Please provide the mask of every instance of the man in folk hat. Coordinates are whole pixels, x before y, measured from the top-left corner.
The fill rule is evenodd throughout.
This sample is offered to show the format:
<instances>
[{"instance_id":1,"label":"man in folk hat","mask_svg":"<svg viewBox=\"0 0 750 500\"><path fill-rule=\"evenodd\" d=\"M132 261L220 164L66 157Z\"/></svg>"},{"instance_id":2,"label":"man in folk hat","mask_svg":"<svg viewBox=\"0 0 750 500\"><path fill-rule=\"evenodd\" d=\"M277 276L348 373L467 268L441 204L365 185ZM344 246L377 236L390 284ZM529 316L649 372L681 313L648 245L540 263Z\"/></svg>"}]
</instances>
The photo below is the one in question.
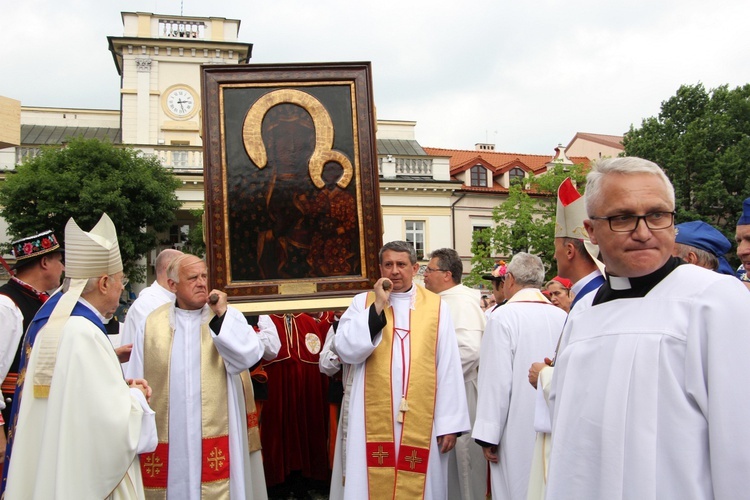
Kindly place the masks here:
<instances>
[{"instance_id":1,"label":"man in folk hat","mask_svg":"<svg viewBox=\"0 0 750 500\"><path fill-rule=\"evenodd\" d=\"M17 261L13 268L14 274L7 283L0 288L0 324L4 325L0 333L0 380L3 380L2 387L3 399L0 403L3 422L10 422L11 403L15 392L21 353L22 337L36 313L49 296L49 292L59 287L62 274L64 269L62 249L54 233L50 230L12 242L12 252ZM3 445L7 430L0 437Z\"/></svg>"},{"instance_id":2,"label":"man in folk hat","mask_svg":"<svg viewBox=\"0 0 750 500\"><path fill-rule=\"evenodd\" d=\"M482 275L482 279L490 281L492 284L492 295L496 302L485 310L485 316L488 321L492 312L505 303L506 299L503 284L507 270L507 266L505 261L499 261L492 270L490 274Z\"/></svg>"},{"instance_id":3,"label":"man in folk hat","mask_svg":"<svg viewBox=\"0 0 750 500\"><path fill-rule=\"evenodd\" d=\"M151 391L145 379L124 381L118 358L107 336L104 324L116 311L125 282L115 228L108 215L104 214L91 232L83 232L71 217L66 226L66 276L64 292L53 295L38 312L28 331L29 340L36 338L25 371L23 389L19 396L20 407L13 454L10 462L6 498L143 498L143 489L137 453L153 450L156 445L156 429L153 412L147 404Z\"/></svg>"},{"instance_id":4,"label":"man in folk hat","mask_svg":"<svg viewBox=\"0 0 750 500\"><path fill-rule=\"evenodd\" d=\"M743 212L738 221L736 229L737 254L742 263L736 274L750 290L750 198L746 198L743 203Z\"/></svg>"},{"instance_id":5,"label":"man in folk hat","mask_svg":"<svg viewBox=\"0 0 750 500\"><path fill-rule=\"evenodd\" d=\"M675 231L676 235L673 256L678 257L688 262L720 273L734 276L735 272L723 256L731 250L731 242L719 231L712 226L702 221L691 221L675 225Z\"/></svg>"}]
</instances>

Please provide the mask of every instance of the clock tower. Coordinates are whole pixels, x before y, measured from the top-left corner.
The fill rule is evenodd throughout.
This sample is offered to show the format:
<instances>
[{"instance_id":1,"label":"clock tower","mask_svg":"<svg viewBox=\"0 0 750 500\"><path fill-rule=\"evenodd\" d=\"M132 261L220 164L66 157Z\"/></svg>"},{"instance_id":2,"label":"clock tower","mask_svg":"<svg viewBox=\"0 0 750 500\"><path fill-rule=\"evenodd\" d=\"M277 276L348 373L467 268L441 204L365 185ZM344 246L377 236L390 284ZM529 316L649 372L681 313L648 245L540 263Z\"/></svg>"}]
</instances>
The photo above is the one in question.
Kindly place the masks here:
<instances>
[{"instance_id":1,"label":"clock tower","mask_svg":"<svg viewBox=\"0 0 750 500\"><path fill-rule=\"evenodd\" d=\"M240 21L213 17L191 17L122 12L124 31L123 37L108 37L110 50L121 78L121 124L123 144L135 146L147 152L152 148L166 166L179 170L183 167L202 167L202 161L196 162L201 157L200 64L233 64L246 63L251 56L252 44L238 42Z\"/></svg>"}]
</instances>

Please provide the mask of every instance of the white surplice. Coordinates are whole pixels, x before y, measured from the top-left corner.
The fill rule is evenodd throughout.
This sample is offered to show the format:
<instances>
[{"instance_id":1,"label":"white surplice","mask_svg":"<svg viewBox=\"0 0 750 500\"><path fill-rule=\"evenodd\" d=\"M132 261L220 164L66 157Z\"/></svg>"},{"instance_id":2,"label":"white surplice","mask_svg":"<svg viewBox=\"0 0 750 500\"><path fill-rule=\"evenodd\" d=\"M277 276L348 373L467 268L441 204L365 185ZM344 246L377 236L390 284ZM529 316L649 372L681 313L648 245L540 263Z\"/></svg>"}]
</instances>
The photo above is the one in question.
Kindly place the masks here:
<instances>
[{"instance_id":1,"label":"white surplice","mask_svg":"<svg viewBox=\"0 0 750 500\"><path fill-rule=\"evenodd\" d=\"M691 265L680 265L641 298L618 299L592 306L593 293L574 306L566 325L552 383L551 403L553 414L552 448L546 499L728 499L747 498L747 477L750 466L750 399L747 395L747 360L750 353L750 294L738 280Z\"/></svg>"},{"instance_id":2,"label":"white surplice","mask_svg":"<svg viewBox=\"0 0 750 500\"><path fill-rule=\"evenodd\" d=\"M552 446L552 418L549 405L550 391L552 387L552 380L555 369L551 366L546 366L539 371L536 388L536 407L534 411L534 428L536 432L536 441L534 445L534 457L531 464L531 473L529 477L529 493L526 500L543 500L547 489L547 472L549 468L549 459ZM593 288L584 292L584 287L603 274L598 270L593 271L574 283L570 291L575 299L571 307L589 293L596 293L597 288ZM554 359L553 354L548 357Z\"/></svg>"},{"instance_id":3,"label":"white surplice","mask_svg":"<svg viewBox=\"0 0 750 500\"><path fill-rule=\"evenodd\" d=\"M486 318L480 306L480 292L460 284L438 293L449 307L457 338L462 366L471 426L475 420L478 387L477 382L481 341L486 322ZM448 479L448 497L465 500L484 500L486 488L487 463L480 446L475 443L470 434L466 433L458 438L454 449L449 454Z\"/></svg>"},{"instance_id":4,"label":"white surplice","mask_svg":"<svg viewBox=\"0 0 750 500\"><path fill-rule=\"evenodd\" d=\"M368 480L365 447L366 440L364 396L365 376L365 362L382 340L381 332L371 339L368 323L369 309L365 307L367 294L359 294L353 300L351 305L342 316L336 334L335 344L337 352L342 362L351 364L352 384L347 425L339 425L335 460L331 484L331 499L359 500L368 498ZM443 304L440 310L436 355L437 371L436 397L433 421L432 438L425 487L425 500L447 499L447 454L441 454L436 440L439 435L467 432L470 426L458 346L448 308ZM392 386L392 401L401 401L403 377L409 374L409 363L410 333L404 343L404 357L407 366L402 366L401 341L394 341L391 374ZM394 315L394 327L409 329L411 311L416 300L416 284L409 291L402 293L391 293L390 300ZM397 404L393 406L394 438L397 454L401 438L402 425L395 420L399 409ZM342 451L341 438L344 431L347 435L345 447L346 464L342 464ZM346 485L342 485L342 469L345 465Z\"/></svg>"},{"instance_id":5,"label":"white surplice","mask_svg":"<svg viewBox=\"0 0 750 500\"><path fill-rule=\"evenodd\" d=\"M130 361L135 361L136 364L142 366L143 362L142 356L143 350L143 331L148 315L163 304L175 301L175 294L164 288L155 280L150 286L142 290L137 298L130 306L125 316L125 320L120 333L119 345L133 344L133 349L131 352ZM130 375L128 362L122 364L123 371L128 378L134 378Z\"/></svg>"},{"instance_id":6,"label":"white surplice","mask_svg":"<svg viewBox=\"0 0 750 500\"><path fill-rule=\"evenodd\" d=\"M0 325L4 325L1 333L0 331L0 382L4 380L8 373L17 353L23 334L23 316L21 311L12 299L4 294L0 294ZM0 398L0 410L5 409L6 405L4 398Z\"/></svg>"},{"instance_id":7,"label":"white surplice","mask_svg":"<svg viewBox=\"0 0 750 500\"><path fill-rule=\"evenodd\" d=\"M208 320L209 307L205 305L202 310L185 310L173 307L175 331L170 362L169 441L169 468L167 498L173 500L200 500L202 443L201 408L200 334L201 324ZM264 352L264 346L255 332L238 310L228 306L219 334L211 332L214 344L224 361L227 373L230 456L230 498L234 500L247 499L257 500L267 498L261 452L248 453L246 412L242 385L238 374L252 366L260 360ZM134 377L141 377L143 373L142 357L130 362L129 373Z\"/></svg>"},{"instance_id":8,"label":"white surplice","mask_svg":"<svg viewBox=\"0 0 750 500\"><path fill-rule=\"evenodd\" d=\"M546 301L538 289L521 289L507 303L493 312L488 322L482 339L479 374L479 390L476 419L472 437L491 444L498 444L498 464L490 464L492 499L525 500L526 496L536 433L534 429L535 391L528 381L528 370L532 363L550 355L554 350L566 317L565 312Z\"/></svg>"},{"instance_id":9,"label":"white surplice","mask_svg":"<svg viewBox=\"0 0 750 500\"><path fill-rule=\"evenodd\" d=\"M60 342L48 399L34 398L32 383L26 383L19 414L5 499L144 499L138 454L153 451L158 443L154 415L140 390L128 388L123 379L119 361L106 334L85 317L73 316L67 320ZM33 382L37 364L37 348L34 348L27 366L25 380ZM100 316L85 300L78 300ZM42 328L35 346L45 333Z\"/></svg>"}]
</instances>

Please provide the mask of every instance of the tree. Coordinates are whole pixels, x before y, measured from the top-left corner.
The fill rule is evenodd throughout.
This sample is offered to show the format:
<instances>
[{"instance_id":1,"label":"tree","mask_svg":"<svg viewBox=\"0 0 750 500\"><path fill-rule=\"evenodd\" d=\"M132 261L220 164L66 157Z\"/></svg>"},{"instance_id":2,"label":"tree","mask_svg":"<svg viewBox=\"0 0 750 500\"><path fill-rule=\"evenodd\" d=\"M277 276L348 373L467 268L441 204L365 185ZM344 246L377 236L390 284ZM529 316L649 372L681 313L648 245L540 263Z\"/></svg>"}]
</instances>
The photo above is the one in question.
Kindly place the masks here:
<instances>
[{"instance_id":1,"label":"tree","mask_svg":"<svg viewBox=\"0 0 750 500\"><path fill-rule=\"evenodd\" d=\"M17 166L0 186L0 215L7 221L9 234L13 239L52 228L64 246L64 226L72 216L83 230L88 230L94 226L103 212L107 213L115 224L125 272L132 280L141 281L145 278L145 268L137 266L137 260L156 245L156 232L166 230L174 218L174 212L180 205L175 193L179 183L172 173L164 169L156 158L144 157L136 149L115 147L112 143L76 138L63 147L44 147L39 155Z\"/></svg>"},{"instance_id":2,"label":"tree","mask_svg":"<svg viewBox=\"0 0 750 500\"><path fill-rule=\"evenodd\" d=\"M625 153L630 156L638 156L655 162L663 168L675 186L677 221L703 220L719 228L729 239L733 241L736 222L741 210L743 199L750 195L750 84L730 90L726 85L707 91L702 84L680 86L675 95L663 102L658 116L644 119L639 128L631 127L624 137Z\"/></svg>"},{"instance_id":3,"label":"tree","mask_svg":"<svg viewBox=\"0 0 750 500\"><path fill-rule=\"evenodd\" d=\"M488 273L493 267L498 257L505 257L507 261L514 254L522 251L538 255L546 266L549 279L557 274L557 268L554 259L554 230L556 206L555 201L558 187L567 177L571 177L576 184L582 187L585 182L584 168L582 164L572 165L556 164L541 175L536 176L532 174L528 180L529 190L518 184L511 184L507 199L493 209L493 227L474 232L472 244L472 270L465 281L467 285L475 285L481 283L481 276Z\"/></svg>"},{"instance_id":4,"label":"tree","mask_svg":"<svg viewBox=\"0 0 750 500\"><path fill-rule=\"evenodd\" d=\"M190 210L191 215L196 218L196 224L189 230L186 243L182 251L201 257L205 257L206 249L204 238L204 210L202 209Z\"/></svg>"}]
</instances>

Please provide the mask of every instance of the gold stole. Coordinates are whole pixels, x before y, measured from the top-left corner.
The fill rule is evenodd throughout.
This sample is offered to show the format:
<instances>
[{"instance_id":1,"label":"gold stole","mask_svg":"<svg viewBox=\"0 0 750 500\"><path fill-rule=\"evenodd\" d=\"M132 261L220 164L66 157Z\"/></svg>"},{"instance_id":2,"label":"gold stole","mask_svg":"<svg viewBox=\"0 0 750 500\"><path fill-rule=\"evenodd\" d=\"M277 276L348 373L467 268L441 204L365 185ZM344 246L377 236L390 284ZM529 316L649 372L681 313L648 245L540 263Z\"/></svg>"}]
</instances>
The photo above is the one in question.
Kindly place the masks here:
<instances>
[{"instance_id":1,"label":"gold stole","mask_svg":"<svg viewBox=\"0 0 750 500\"><path fill-rule=\"evenodd\" d=\"M417 286L415 308L410 311L410 365L406 397L409 409L404 413L401 441L398 456L395 451L391 373L394 336L394 316L391 306L385 310L387 324L382 331L382 340L367 360L365 370L365 413L366 447L369 489L369 497L373 499L398 498L410 499L423 498L430 451L436 393L436 359L440 306L440 297ZM367 308L374 302L374 295L371 291L367 298Z\"/></svg>"},{"instance_id":2,"label":"gold stole","mask_svg":"<svg viewBox=\"0 0 750 500\"><path fill-rule=\"evenodd\" d=\"M227 374L223 360L214 345L207 321L201 325L201 376L202 436L201 497L206 498L229 498L230 469L229 464L228 399ZM140 461L146 499L165 499L169 472L169 394L171 355L174 328L172 316L173 304L168 303L154 311L147 319L144 335L144 376L153 390L150 406L156 412L156 422L159 441L155 452L140 455ZM240 373L245 399L248 434L249 452L260 450L260 438L251 381L248 370Z\"/></svg>"}]
</instances>

